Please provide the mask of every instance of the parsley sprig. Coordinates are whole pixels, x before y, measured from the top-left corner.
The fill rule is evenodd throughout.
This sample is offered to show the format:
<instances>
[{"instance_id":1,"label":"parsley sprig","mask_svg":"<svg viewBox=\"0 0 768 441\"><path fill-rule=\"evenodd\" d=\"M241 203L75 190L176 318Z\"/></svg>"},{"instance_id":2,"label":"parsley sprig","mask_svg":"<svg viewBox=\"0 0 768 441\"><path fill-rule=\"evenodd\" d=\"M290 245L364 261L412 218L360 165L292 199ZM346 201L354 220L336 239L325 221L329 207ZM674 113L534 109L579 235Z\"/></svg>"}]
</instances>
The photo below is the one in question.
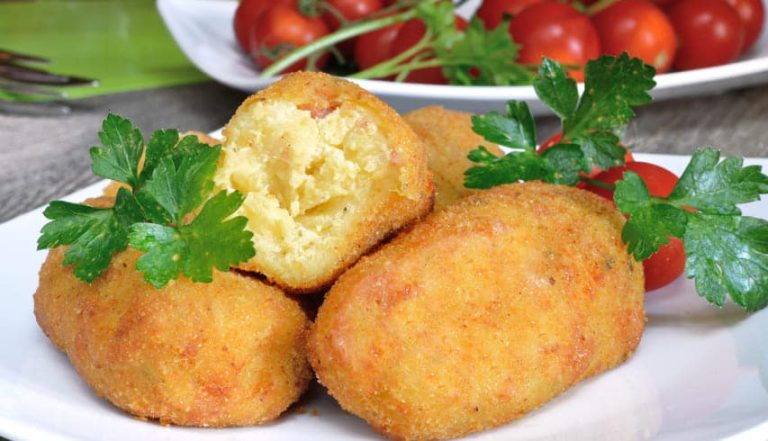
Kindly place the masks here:
<instances>
[{"instance_id":1,"label":"parsley sprig","mask_svg":"<svg viewBox=\"0 0 768 441\"><path fill-rule=\"evenodd\" d=\"M192 136L180 137L178 130L162 130L154 132L145 147L143 136L129 120L110 113L103 123L99 138L102 145L91 148L92 170L95 175L126 184L118 191L113 208L99 208L62 201L53 201L43 213L51 221L43 227L38 243L39 250L68 244L64 264L73 265L75 276L91 283L109 266L112 256L130 246L145 252L138 260L137 269L143 272L146 280L159 289L181 273L196 282L211 282L213 267L224 270L255 255L251 241L252 233L245 231L246 217L230 217L242 203L243 198L239 193L222 191L211 197L214 173L221 150L220 146L211 147Z\"/></svg>"},{"instance_id":2,"label":"parsley sprig","mask_svg":"<svg viewBox=\"0 0 768 441\"><path fill-rule=\"evenodd\" d=\"M634 115L632 108L651 101L648 91L655 86L653 68L643 64L641 60L630 58L626 53L617 57L603 56L587 63L584 92L580 97L576 82L569 78L560 63L545 58L533 83L537 95L561 120L562 140L541 154L537 154L535 124L527 103L520 101L509 101L506 115L495 112L472 116L473 130L489 141L512 149L512 153L500 158L492 155L482 147L470 152L469 160L481 164L466 171L465 186L469 188L489 188L496 185L536 179L551 183L573 185L579 181L579 172L589 172L595 166L605 169L624 164L625 149L621 146L619 135Z\"/></svg>"},{"instance_id":3,"label":"parsley sprig","mask_svg":"<svg viewBox=\"0 0 768 441\"><path fill-rule=\"evenodd\" d=\"M394 77L401 82L414 70L439 66L450 83L461 85L506 85L529 84L533 76L527 67L515 62L520 46L513 41L508 31L508 19L492 30L486 30L480 19L473 18L465 30L458 30L455 25L455 12L453 3L440 0L402 1L396 14L362 21L340 29L307 45L297 48L261 71L261 77L272 77L298 61L320 53L343 41L384 27L414 19L420 20L425 25L425 33L421 40L403 52L365 70L349 75L350 78L364 79Z\"/></svg>"},{"instance_id":4,"label":"parsley sprig","mask_svg":"<svg viewBox=\"0 0 768 441\"><path fill-rule=\"evenodd\" d=\"M768 194L768 177L762 173L760 166L743 166L742 158L727 158L720 161L720 153L714 149L701 149L696 151L672 193L666 198L652 197L641 177L633 172L625 172L623 180L617 182L614 197L618 209L629 217L622 232L622 237L631 253L639 260L644 260L656 252L660 246L668 242L668 235L683 239L686 256L686 273L689 278L694 278L698 293L711 303L720 306L724 304L727 294L739 305L750 311L755 311L768 306L768 221L743 215L737 205L758 200L762 194Z\"/></svg>"},{"instance_id":5,"label":"parsley sprig","mask_svg":"<svg viewBox=\"0 0 768 441\"><path fill-rule=\"evenodd\" d=\"M768 221L742 215L738 205L759 200L761 195L768 194L768 179L759 166L744 166L742 158L721 158L718 150L707 148L697 150L670 195L664 198L652 196L641 177L630 170L615 184L614 200L618 209L628 217L622 232L622 238L637 261L649 258L673 236L683 240L686 257L686 276L694 279L697 292L712 304L722 306L729 295L735 303L752 312L768 306ZM617 57L604 56L587 64L585 92L580 97L575 83L566 76L562 67L550 60L544 60L534 84L537 94L562 120L563 141L540 154L536 152L535 125L527 105L518 101L509 101L506 114L493 112L473 117L473 130L487 140L509 148L509 154L499 158L480 146L467 157L478 165L465 171L465 186L469 188L489 188L501 184L538 179L553 184L574 185L584 178L579 173L591 171L593 165L604 169L623 164L624 149L619 143L619 135L634 114L631 108L651 101L648 92L654 85L652 68L624 54Z\"/></svg>"}]
</instances>

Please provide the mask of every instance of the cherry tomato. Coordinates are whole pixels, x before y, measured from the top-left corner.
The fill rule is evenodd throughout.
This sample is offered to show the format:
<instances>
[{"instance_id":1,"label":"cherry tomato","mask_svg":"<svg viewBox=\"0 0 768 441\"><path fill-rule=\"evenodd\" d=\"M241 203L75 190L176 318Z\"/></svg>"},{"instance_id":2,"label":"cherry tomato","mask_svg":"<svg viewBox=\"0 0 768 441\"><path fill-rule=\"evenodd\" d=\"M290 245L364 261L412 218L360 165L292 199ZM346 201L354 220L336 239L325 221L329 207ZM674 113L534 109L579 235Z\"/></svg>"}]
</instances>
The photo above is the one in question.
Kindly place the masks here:
<instances>
[{"instance_id":1,"label":"cherry tomato","mask_svg":"<svg viewBox=\"0 0 768 441\"><path fill-rule=\"evenodd\" d=\"M541 2L543 0L484 0L481 5L477 10L475 14L478 18L482 20L486 29L495 29L502 21L505 15L515 16L530 5Z\"/></svg>"},{"instance_id":2,"label":"cherry tomato","mask_svg":"<svg viewBox=\"0 0 768 441\"><path fill-rule=\"evenodd\" d=\"M683 241L675 237L669 237L668 244L661 246L657 252L643 262L645 277L645 290L650 291L658 289L667 285L675 280L684 272L686 259Z\"/></svg>"},{"instance_id":3,"label":"cherry tomato","mask_svg":"<svg viewBox=\"0 0 768 441\"><path fill-rule=\"evenodd\" d=\"M679 42L678 50L674 63L674 68L682 70L701 68L730 62L739 55L744 44L745 32L744 24L735 9L723 0L678 0L670 5L667 11L668 16L677 34Z\"/></svg>"},{"instance_id":4,"label":"cherry tomato","mask_svg":"<svg viewBox=\"0 0 768 441\"><path fill-rule=\"evenodd\" d=\"M589 59L596 58L601 54L599 39L597 32L587 16L577 11L572 5L546 0L530 6L513 18L510 24L510 32L514 40L522 45L517 62L538 65L543 57L548 57L567 65L576 66L575 70L570 71L571 76L579 81L583 80L583 67Z\"/></svg>"},{"instance_id":5,"label":"cherry tomato","mask_svg":"<svg viewBox=\"0 0 768 441\"><path fill-rule=\"evenodd\" d=\"M540 154L545 151L557 144L561 142L562 138L562 132L559 132L549 138L543 143L538 147L537 152ZM588 174L582 174L582 175L590 178L594 177L604 171L596 166L593 166L592 171ZM634 158L630 150L624 149L626 150L625 159L624 157L625 163L633 162ZM576 186L584 187L581 182Z\"/></svg>"},{"instance_id":6,"label":"cherry tomato","mask_svg":"<svg viewBox=\"0 0 768 441\"><path fill-rule=\"evenodd\" d=\"M379 10L384 6L381 0L324 0L326 8L341 14L347 21L356 21L362 19ZM341 23L336 15L332 12L327 10L322 14L322 18L326 23L332 32L341 26Z\"/></svg>"},{"instance_id":7,"label":"cherry tomato","mask_svg":"<svg viewBox=\"0 0 768 441\"><path fill-rule=\"evenodd\" d=\"M754 44L760 35L764 24L765 14L764 4L762 0L726 0L737 12L745 26L745 35L744 46L741 53L748 51Z\"/></svg>"},{"instance_id":8,"label":"cherry tomato","mask_svg":"<svg viewBox=\"0 0 768 441\"><path fill-rule=\"evenodd\" d=\"M358 65L361 70L369 68L384 61L389 58L393 43L404 24L405 23L401 22L362 35L358 37L355 44L354 57Z\"/></svg>"},{"instance_id":9,"label":"cherry tomato","mask_svg":"<svg viewBox=\"0 0 768 441\"><path fill-rule=\"evenodd\" d=\"M275 4L280 2L269 1L265 0L242 0L237 7L234 18L234 30L237 41L242 49L247 53L251 52L250 42L251 38L251 32L253 27L264 12Z\"/></svg>"},{"instance_id":10,"label":"cherry tomato","mask_svg":"<svg viewBox=\"0 0 768 441\"><path fill-rule=\"evenodd\" d=\"M420 19L411 19L404 24L398 33L392 44L389 58L393 57L401 53L415 45L422 39L426 32L426 26ZM431 67L411 71L407 76L405 80L409 82L419 83L446 84L448 80L443 76L441 67ZM455 23L457 29L462 30L466 28L468 24L463 18L456 16Z\"/></svg>"},{"instance_id":11,"label":"cherry tomato","mask_svg":"<svg viewBox=\"0 0 768 441\"><path fill-rule=\"evenodd\" d=\"M297 47L308 44L327 34L329 30L323 21L318 17L308 17L301 14L297 7L284 4L278 4L273 6L261 15L254 29L251 41L251 55L258 67L263 68L268 66L281 56ZM283 72L302 70L307 68L307 60L302 60L286 68ZM317 60L316 67L321 68L327 59L327 53Z\"/></svg>"},{"instance_id":12,"label":"cherry tomato","mask_svg":"<svg viewBox=\"0 0 768 441\"><path fill-rule=\"evenodd\" d=\"M672 282L683 273L685 266L685 255L683 243L680 239L670 236L668 244L661 246L657 252L648 259L643 261L645 277L645 290L650 291L660 288ZM610 169L595 176L595 180L613 185L623 178L624 172L628 170L636 173L642 178L652 195L662 197L668 196L677 184L678 178L675 174L664 168L654 164L642 162L631 162L623 166ZM613 202L613 191L592 185L587 185L586 189Z\"/></svg>"},{"instance_id":13,"label":"cherry tomato","mask_svg":"<svg viewBox=\"0 0 768 441\"><path fill-rule=\"evenodd\" d=\"M677 42L673 27L666 15L656 6L648 0L620 0L593 16L592 20L599 35L601 47L604 53L618 55L626 51L632 56L642 59L645 63L654 67L658 73L667 72L671 67L675 55Z\"/></svg>"}]
</instances>

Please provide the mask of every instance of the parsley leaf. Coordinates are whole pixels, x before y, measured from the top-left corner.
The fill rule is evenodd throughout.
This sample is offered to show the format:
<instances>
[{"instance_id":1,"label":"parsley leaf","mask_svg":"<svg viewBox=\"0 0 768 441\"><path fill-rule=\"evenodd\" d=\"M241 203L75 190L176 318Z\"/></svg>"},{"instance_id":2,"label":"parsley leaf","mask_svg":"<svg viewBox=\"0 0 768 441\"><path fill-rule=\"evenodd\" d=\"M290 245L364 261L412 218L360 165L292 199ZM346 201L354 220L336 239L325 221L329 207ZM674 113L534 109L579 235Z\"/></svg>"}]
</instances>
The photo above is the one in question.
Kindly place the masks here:
<instances>
[{"instance_id":1,"label":"parsley leaf","mask_svg":"<svg viewBox=\"0 0 768 441\"><path fill-rule=\"evenodd\" d=\"M569 118L574 112L578 103L579 94L576 82L568 76L560 64L548 58L544 58L540 66L538 75L535 78L532 83L537 95L541 100L545 104L552 109L555 114L562 119Z\"/></svg>"},{"instance_id":2,"label":"parsley leaf","mask_svg":"<svg viewBox=\"0 0 768 441\"><path fill-rule=\"evenodd\" d=\"M639 261L645 260L655 253L660 246L669 242L668 236L682 237L685 232L685 227L687 220L685 211L665 203L657 198L651 196L646 185L640 176L633 172L628 171L624 173L623 180L617 182L614 196L617 206L622 213L630 215L622 231L622 239L628 246L629 251Z\"/></svg>"},{"instance_id":3,"label":"parsley leaf","mask_svg":"<svg viewBox=\"0 0 768 441\"><path fill-rule=\"evenodd\" d=\"M127 183L132 187L136 186L139 180L139 163L144 147L144 141L140 132L129 120L110 113L103 122L99 137L103 145L99 147L91 147L90 154L92 162L92 170L95 175L120 182Z\"/></svg>"},{"instance_id":4,"label":"parsley leaf","mask_svg":"<svg viewBox=\"0 0 768 441\"><path fill-rule=\"evenodd\" d=\"M650 66L646 65L639 59L630 57L625 52L616 57L604 55L587 63L585 74L585 87L577 108L563 119L563 138L570 139L587 136L598 131L610 131L623 128L634 115L631 107L645 104L651 101L651 97L647 92L655 86L654 76L656 71Z\"/></svg>"},{"instance_id":5,"label":"parsley leaf","mask_svg":"<svg viewBox=\"0 0 768 441\"><path fill-rule=\"evenodd\" d=\"M114 207L109 209L98 208L61 201L53 201L44 212L44 216L52 221L45 225L38 240L38 249L53 248L62 245L70 245L65 254L64 264L73 265L75 276L90 283L107 268L113 254L126 249L128 242L128 230L131 223L141 220L141 212L132 194L124 188L119 189Z\"/></svg>"},{"instance_id":6,"label":"parsley leaf","mask_svg":"<svg viewBox=\"0 0 768 441\"><path fill-rule=\"evenodd\" d=\"M503 115L497 112L491 112L481 115L475 115L471 117L473 131L483 136L487 141L514 149L522 149L528 151L535 151L536 145L536 139L535 122L527 104L522 101L508 101L507 106L507 114Z\"/></svg>"},{"instance_id":7,"label":"parsley leaf","mask_svg":"<svg viewBox=\"0 0 768 441\"><path fill-rule=\"evenodd\" d=\"M142 183L149 176L151 176L155 168L162 158L166 157L171 150L177 147L179 140L179 130L171 129L155 131L147 144L144 162L140 178Z\"/></svg>"},{"instance_id":8,"label":"parsley leaf","mask_svg":"<svg viewBox=\"0 0 768 441\"><path fill-rule=\"evenodd\" d=\"M132 224L129 241L134 248L147 252L137 261L137 268L145 274L145 280L159 288L178 277L179 272L183 272L185 276L196 282L210 282L212 278L212 266L226 272L230 266L252 258L255 253L251 241L252 233L244 230L247 219L241 216L226 220L241 205L243 198L238 192L228 193L221 191L206 203L197 217L187 225L172 227L149 223Z\"/></svg>"},{"instance_id":9,"label":"parsley leaf","mask_svg":"<svg viewBox=\"0 0 768 441\"><path fill-rule=\"evenodd\" d=\"M741 213L737 205L758 200L761 194L768 193L768 176L762 174L761 167L756 165L744 167L742 158L727 158L720 162L720 152L714 149L700 149L693 155L690 162L669 198L678 206L691 206L704 213L713 214L737 215Z\"/></svg>"},{"instance_id":10,"label":"parsley leaf","mask_svg":"<svg viewBox=\"0 0 768 441\"><path fill-rule=\"evenodd\" d=\"M764 220L745 216L727 216L699 214L691 216L684 238L684 244L687 258L686 263L686 271L689 278L695 278L696 288L699 294L715 305L723 306L727 293L739 305L750 311L756 311L768 306L768 222Z\"/></svg>"},{"instance_id":11,"label":"parsley leaf","mask_svg":"<svg viewBox=\"0 0 768 441\"><path fill-rule=\"evenodd\" d=\"M183 217L201 204L213 188L213 182L212 178L221 151L220 147L204 147L189 155L183 157L178 164L174 163L173 158L167 157L160 160L151 177L146 183L143 189L146 195L150 196L167 212L177 225L182 225Z\"/></svg>"}]
</instances>

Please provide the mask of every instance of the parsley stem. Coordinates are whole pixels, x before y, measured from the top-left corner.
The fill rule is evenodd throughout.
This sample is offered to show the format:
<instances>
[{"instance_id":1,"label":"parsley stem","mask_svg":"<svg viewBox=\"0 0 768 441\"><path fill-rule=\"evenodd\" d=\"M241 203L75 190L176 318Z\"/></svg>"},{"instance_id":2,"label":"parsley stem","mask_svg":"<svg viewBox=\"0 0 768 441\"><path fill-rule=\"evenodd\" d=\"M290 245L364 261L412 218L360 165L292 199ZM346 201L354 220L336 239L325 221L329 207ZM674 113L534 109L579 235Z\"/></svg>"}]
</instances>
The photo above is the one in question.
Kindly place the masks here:
<instances>
[{"instance_id":1,"label":"parsley stem","mask_svg":"<svg viewBox=\"0 0 768 441\"><path fill-rule=\"evenodd\" d=\"M366 21L360 22L327 35L307 45L302 46L287 54L265 69L261 73L261 77L268 78L273 77L289 66L298 61L305 58L311 54L325 49L337 43L390 25L406 21L417 16L416 9L410 9L401 13L394 15L370 21Z\"/></svg>"},{"instance_id":2,"label":"parsley stem","mask_svg":"<svg viewBox=\"0 0 768 441\"><path fill-rule=\"evenodd\" d=\"M615 185L614 185L604 182L587 177L583 176L578 177L581 181L593 186L605 189L610 191L614 191L615 189Z\"/></svg>"}]
</instances>

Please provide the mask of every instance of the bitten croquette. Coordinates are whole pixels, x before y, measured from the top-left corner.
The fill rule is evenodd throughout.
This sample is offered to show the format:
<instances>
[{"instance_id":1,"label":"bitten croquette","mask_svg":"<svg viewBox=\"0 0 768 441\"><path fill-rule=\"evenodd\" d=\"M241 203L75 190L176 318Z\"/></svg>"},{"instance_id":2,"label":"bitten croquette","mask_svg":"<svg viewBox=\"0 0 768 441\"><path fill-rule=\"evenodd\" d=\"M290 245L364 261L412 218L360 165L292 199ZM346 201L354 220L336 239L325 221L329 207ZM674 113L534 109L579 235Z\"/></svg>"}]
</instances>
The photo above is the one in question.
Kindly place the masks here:
<instances>
[{"instance_id":1,"label":"bitten croquette","mask_svg":"<svg viewBox=\"0 0 768 441\"><path fill-rule=\"evenodd\" d=\"M394 110L368 92L351 82L320 73L303 72L288 75L268 88L248 98L238 109L223 131L224 145L215 180L218 189L237 190L247 198L238 213L248 218L247 229L252 232L256 255L238 268L260 273L287 291L295 293L315 292L327 287L347 268L366 252L394 232L414 222L431 210L434 190L422 142Z\"/></svg>"}]
</instances>

